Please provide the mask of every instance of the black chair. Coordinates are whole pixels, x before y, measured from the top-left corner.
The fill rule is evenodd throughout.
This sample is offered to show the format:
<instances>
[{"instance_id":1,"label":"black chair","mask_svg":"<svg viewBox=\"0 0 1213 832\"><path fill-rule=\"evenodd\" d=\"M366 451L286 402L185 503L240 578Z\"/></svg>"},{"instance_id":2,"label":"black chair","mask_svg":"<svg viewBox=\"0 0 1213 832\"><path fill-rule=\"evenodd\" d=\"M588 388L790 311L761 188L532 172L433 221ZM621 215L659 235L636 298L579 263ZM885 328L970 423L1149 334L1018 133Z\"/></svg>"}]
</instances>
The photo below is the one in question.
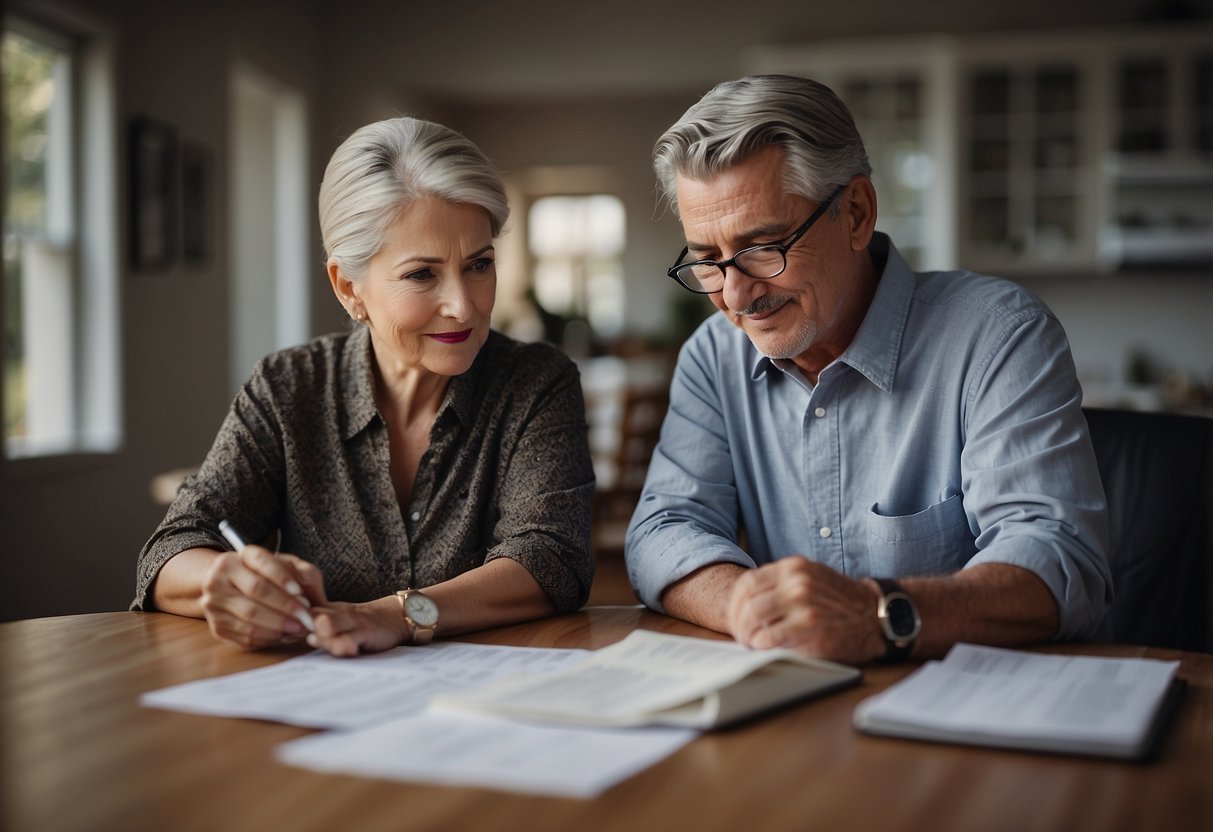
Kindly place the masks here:
<instances>
[{"instance_id":1,"label":"black chair","mask_svg":"<svg viewBox=\"0 0 1213 832\"><path fill-rule=\"evenodd\" d=\"M1110 534L1109 558L1116 598L1103 623L1100 637L1108 641L1213 652L1213 419L1171 414L1084 408L1108 502Z\"/></svg>"}]
</instances>

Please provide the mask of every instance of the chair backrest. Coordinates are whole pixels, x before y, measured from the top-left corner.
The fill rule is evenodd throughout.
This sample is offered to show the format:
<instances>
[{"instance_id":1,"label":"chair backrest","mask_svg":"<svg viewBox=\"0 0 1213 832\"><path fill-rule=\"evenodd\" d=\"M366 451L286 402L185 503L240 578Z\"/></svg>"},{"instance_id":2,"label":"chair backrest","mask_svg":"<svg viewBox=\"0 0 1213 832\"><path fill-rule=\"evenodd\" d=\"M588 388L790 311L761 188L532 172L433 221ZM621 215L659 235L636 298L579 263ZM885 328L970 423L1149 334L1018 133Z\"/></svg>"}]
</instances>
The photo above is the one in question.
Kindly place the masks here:
<instances>
[{"instance_id":1,"label":"chair backrest","mask_svg":"<svg viewBox=\"0 0 1213 832\"><path fill-rule=\"evenodd\" d=\"M1213 652L1213 419L1172 414L1092 409L1084 409L1108 503L1110 538L1109 558L1116 598L1102 625L1101 637L1110 641Z\"/></svg>"},{"instance_id":2,"label":"chair backrest","mask_svg":"<svg viewBox=\"0 0 1213 832\"><path fill-rule=\"evenodd\" d=\"M622 557L626 530L633 511L640 498L651 457L660 435L660 429L668 407L668 389L664 386L628 387L619 394L617 416L613 421L615 432L607 458L596 461L595 470L599 475L593 508L592 545L596 556L604 558Z\"/></svg>"},{"instance_id":3,"label":"chair backrest","mask_svg":"<svg viewBox=\"0 0 1213 832\"><path fill-rule=\"evenodd\" d=\"M642 489L650 460L659 438L662 424L669 404L668 390L665 386L657 388L639 389L628 388L624 393L621 411L619 439L615 452L616 489L632 489L638 493Z\"/></svg>"}]
</instances>

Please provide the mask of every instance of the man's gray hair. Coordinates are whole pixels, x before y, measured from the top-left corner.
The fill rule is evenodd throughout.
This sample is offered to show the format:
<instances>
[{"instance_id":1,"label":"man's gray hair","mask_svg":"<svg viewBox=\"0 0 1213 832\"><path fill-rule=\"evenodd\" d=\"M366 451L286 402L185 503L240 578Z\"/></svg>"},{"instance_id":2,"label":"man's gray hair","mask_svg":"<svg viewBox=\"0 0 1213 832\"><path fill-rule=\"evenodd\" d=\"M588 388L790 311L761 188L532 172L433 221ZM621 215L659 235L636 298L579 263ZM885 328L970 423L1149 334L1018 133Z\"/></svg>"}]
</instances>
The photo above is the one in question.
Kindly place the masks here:
<instances>
[{"instance_id":1,"label":"man's gray hair","mask_svg":"<svg viewBox=\"0 0 1213 832\"><path fill-rule=\"evenodd\" d=\"M401 212L417 199L430 196L483 208L489 215L493 237L497 237L508 218L509 207L500 175L478 147L459 133L439 124L408 117L402 117L372 123L356 131L339 146L329 161L319 192L319 219L325 253L353 280L363 276L371 258L381 249L386 232Z\"/></svg>"},{"instance_id":2,"label":"man's gray hair","mask_svg":"<svg viewBox=\"0 0 1213 832\"><path fill-rule=\"evenodd\" d=\"M861 174L870 174L871 168L863 141L845 104L829 87L813 80L781 75L761 75L725 82L714 87L661 136L654 148L654 167L664 199L677 211L676 179L679 174L697 181L710 179L763 147L773 144L782 148L785 154L784 185L787 192L819 203L834 188Z\"/></svg>"}]
</instances>

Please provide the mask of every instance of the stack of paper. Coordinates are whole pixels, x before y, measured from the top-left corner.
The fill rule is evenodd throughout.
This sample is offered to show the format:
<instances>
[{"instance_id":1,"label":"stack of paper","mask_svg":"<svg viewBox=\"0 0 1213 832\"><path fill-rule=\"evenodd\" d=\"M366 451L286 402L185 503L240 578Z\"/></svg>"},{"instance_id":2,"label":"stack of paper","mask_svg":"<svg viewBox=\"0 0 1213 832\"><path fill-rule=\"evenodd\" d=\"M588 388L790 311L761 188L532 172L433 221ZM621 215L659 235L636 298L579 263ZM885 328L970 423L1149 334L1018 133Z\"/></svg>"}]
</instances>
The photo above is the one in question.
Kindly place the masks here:
<instances>
[{"instance_id":1,"label":"stack of paper","mask_svg":"<svg viewBox=\"0 0 1213 832\"><path fill-rule=\"evenodd\" d=\"M637 631L616 645L596 651L504 647L445 642L423 647L403 647L376 655L338 660L318 652L265 668L156 691L142 697L145 705L214 715L259 718L339 731L286 743L276 753L283 762L319 770L590 798L617 782L671 754L696 736L694 729L715 727L858 681L859 670L782 651L752 651L733 643ZM462 713L434 711L432 701ZM534 724L536 718L565 724Z\"/></svg>"},{"instance_id":2,"label":"stack of paper","mask_svg":"<svg viewBox=\"0 0 1213 832\"><path fill-rule=\"evenodd\" d=\"M336 658L319 651L259 669L184 684L144 694L140 702L148 706L217 716L255 718L314 728L354 728L419 715L435 695L481 686L503 676L557 669L584 660L591 651L496 646L441 641L427 647L402 647L353 659Z\"/></svg>"},{"instance_id":3,"label":"stack of paper","mask_svg":"<svg viewBox=\"0 0 1213 832\"><path fill-rule=\"evenodd\" d=\"M1135 759L1148 756L1170 710L1167 706L1181 689L1175 677L1180 662L1050 655L957 644L942 662L929 662L900 683L858 705L853 717L856 728L868 733L917 739Z\"/></svg>"},{"instance_id":4,"label":"stack of paper","mask_svg":"<svg viewBox=\"0 0 1213 832\"><path fill-rule=\"evenodd\" d=\"M435 713L427 706L434 696L481 686L503 676L540 673L573 665L590 656L590 651L497 646L444 642L421 647L405 647L352 659L339 659L317 652L263 668L184 684L144 694L143 705L207 715L264 719L308 727L340 729L280 745L275 754L285 763L318 770L449 785L473 786L587 799L677 751L696 736L695 731L667 728L608 730L569 726L540 726L501 719Z\"/></svg>"}]
</instances>

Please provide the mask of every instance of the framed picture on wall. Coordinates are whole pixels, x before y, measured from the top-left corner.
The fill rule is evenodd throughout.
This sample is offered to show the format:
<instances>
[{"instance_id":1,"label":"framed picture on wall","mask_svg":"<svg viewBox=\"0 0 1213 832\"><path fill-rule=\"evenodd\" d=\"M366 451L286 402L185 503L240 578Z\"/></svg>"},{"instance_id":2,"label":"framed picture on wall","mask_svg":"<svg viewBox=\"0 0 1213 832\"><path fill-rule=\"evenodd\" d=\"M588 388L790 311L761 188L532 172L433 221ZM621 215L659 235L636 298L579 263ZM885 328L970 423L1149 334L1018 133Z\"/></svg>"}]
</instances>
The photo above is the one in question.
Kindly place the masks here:
<instances>
[{"instance_id":1,"label":"framed picture on wall","mask_svg":"<svg viewBox=\"0 0 1213 832\"><path fill-rule=\"evenodd\" d=\"M212 253L211 208L213 183L211 154L209 149L200 142L184 140L180 144L181 168L182 252L184 261L188 264L200 264L208 261Z\"/></svg>"},{"instance_id":2,"label":"framed picture on wall","mask_svg":"<svg viewBox=\"0 0 1213 832\"><path fill-rule=\"evenodd\" d=\"M129 165L130 183L130 266L136 270L151 270L165 268L173 263L176 238L177 139L175 131L170 126L143 117L132 119L130 127Z\"/></svg>"}]
</instances>

